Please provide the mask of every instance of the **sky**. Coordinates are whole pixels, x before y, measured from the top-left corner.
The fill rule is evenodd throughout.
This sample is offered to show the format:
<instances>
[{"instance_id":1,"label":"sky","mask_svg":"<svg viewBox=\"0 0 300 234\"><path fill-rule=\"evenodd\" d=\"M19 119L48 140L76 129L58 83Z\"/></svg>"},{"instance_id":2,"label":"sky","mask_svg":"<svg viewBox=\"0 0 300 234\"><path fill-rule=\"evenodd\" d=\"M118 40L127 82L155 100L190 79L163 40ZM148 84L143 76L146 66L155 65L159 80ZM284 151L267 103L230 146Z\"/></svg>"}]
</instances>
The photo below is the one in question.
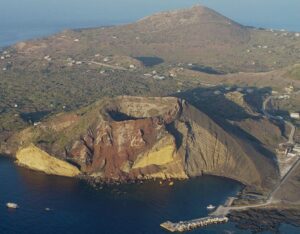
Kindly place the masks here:
<instances>
[{"instance_id":1,"label":"sky","mask_svg":"<svg viewBox=\"0 0 300 234\"><path fill-rule=\"evenodd\" d=\"M0 16L0 45L9 44L19 40L40 36L48 35L66 28L73 28L90 27L128 23L152 14L156 12L181 8L186 8L198 4L205 5L242 24L250 26L281 29L282 28L293 31L300 31L300 0L0 0L1 11Z\"/></svg>"},{"instance_id":2,"label":"sky","mask_svg":"<svg viewBox=\"0 0 300 234\"><path fill-rule=\"evenodd\" d=\"M52 23L67 22L67 23L95 21L106 23L115 23L130 22L142 17L158 11L187 7L200 3L210 7L241 23L265 26L272 25L286 26L286 28L298 28L300 32L300 0L0 0L2 11L0 15L0 24L4 24L8 22L24 22L32 24L42 21L46 23Z\"/></svg>"}]
</instances>

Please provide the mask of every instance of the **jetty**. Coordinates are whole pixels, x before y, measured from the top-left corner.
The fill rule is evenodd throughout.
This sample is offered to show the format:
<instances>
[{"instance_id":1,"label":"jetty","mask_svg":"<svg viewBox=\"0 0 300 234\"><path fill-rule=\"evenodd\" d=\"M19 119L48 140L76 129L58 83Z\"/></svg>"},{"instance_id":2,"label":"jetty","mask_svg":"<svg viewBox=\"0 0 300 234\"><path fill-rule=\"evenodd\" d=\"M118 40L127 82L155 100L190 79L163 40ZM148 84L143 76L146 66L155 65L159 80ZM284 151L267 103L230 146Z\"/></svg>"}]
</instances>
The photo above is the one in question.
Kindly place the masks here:
<instances>
[{"instance_id":1,"label":"jetty","mask_svg":"<svg viewBox=\"0 0 300 234\"><path fill-rule=\"evenodd\" d=\"M177 223L174 223L170 221L167 221L161 224L160 226L165 229L171 232L182 232L189 231L194 229L203 227L214 224L219 224L228 222L230 220L225 216L207 216L209 217L205 217L197 219L186 221L181 221Z\"/></svg>"}]
</instances>

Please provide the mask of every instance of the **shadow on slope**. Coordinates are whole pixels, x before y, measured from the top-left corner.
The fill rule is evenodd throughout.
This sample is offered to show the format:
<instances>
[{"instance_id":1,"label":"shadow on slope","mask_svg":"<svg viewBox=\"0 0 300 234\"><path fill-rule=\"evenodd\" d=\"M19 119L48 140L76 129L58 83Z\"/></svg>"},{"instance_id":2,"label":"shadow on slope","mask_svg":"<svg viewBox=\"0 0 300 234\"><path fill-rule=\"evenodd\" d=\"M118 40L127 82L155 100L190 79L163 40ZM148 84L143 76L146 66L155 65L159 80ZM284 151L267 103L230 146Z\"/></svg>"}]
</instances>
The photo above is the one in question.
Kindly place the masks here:
<instances>
[{"instance_id":1,"label":"shadow on slope","mask_svg":"<svg viewBox=\"0 0 300 234\"><path fill-rule=\"evenodd\" d=\"M183 99L184 99L209 116L220 126L227 132L233 136L245 148L249 155L255 154L253 149L271 161L278 173L279 169L276 159L276 155L262 143L259 139L235 124L235 122L240 122L249 119L257 121L264 117L260 114L252 115L239 105L232 101L228 100L225 96L225 94L232 91L226 90L222 85L217 87L207 88L197 88L173 95ZM249 101L248 105L254 105L252 109L260 110L263 102L263 97L270 92L271 88L265 88L259 89L255 88L251 94L245 94L245 100ZM248 144L252 145L252 149L250 148Z\"/></svg>"}]
</instances>

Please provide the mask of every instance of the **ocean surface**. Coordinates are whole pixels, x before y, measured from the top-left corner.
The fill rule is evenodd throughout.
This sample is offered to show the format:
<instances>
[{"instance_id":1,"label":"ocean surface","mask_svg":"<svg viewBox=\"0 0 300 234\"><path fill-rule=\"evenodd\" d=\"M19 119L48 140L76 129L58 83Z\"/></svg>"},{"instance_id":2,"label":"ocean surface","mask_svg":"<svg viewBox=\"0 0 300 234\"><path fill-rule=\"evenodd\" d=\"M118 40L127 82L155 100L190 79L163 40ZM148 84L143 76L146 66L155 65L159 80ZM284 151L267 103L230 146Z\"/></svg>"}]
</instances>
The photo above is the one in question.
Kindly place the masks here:
<instances>
[{"instance_id":1,"label":"ocean surface","mask_svg":"<svg viewBox=\"0 0 300 234\"><path fill-rule=\"evenodd\" d=\"M159 224L168 220L175 221L186 220L206 216L207 212L206 206L210 204L218 205L223 204L228 196L234 196L241 188L240 184L231 180L210 176L205 176L187 181L175 182L174 186L170 186L166 183L160 186L159 181L146 182L142 184L111 186L96 190L83 181L67 178L47 175L19 167L10 159L0 156L0 234L51 234L55 233L74 234L164 234L168 233L160 228ZM206 228L194 230L190 234L246 234L251 232L237 229L233 223L213 225ZM282 225L282 233L294 234L299 233L299 229L288 225ZM19 209L15 210L6 209L6 202L14 202L19 205ZM46 211L47 207L51 211Z\"/></svg>"},{"instance_id":2,"label":"ocean surface","mask_svg":"<svg viewBox=\"0 0 300 234\"><path fill-rule=\"evenodd\" d=\"M84 182L79 180L46 175L16 166L13 161L7 158L0 157L0 233L11 234L50 234L54 233L75 234L87 233L92 234L126 234L162 234L167 233L158 226L163 221L169 220L178 221L207 215L206 206L210 204L217 205L223 203L228 196L235 195L242 186L231 180L207 176L183 182L175 182L174 187L167 184L160 185L158 181L141 184L106 187L100 190L96 190ZM213 226L190 233L228 233L237 231L233 233L249 233L237 230L232 223ZM5 207L6 203L11 201L16 203L21 207L16 210L10 210ZM50 212L44 209L50 207Z\"/></svg>"},{"instance_id":3,"label":"ocean surface","mask_svg":"<svg viewBox=\"0 0 300 234\"><path fill-rule=\"evenodd\" d=\"M0 0L0 47L8 46L17 42L33 38L46 36L70 28L84 28L111 25L122 24L133 22L148 15L161 11L190 7L197 4L205 5L242 24L250 26L280 29L285 29L293 31L300 31L300 0L206 0L102 0L31 0Z\"/></svg>"}]
</instances>

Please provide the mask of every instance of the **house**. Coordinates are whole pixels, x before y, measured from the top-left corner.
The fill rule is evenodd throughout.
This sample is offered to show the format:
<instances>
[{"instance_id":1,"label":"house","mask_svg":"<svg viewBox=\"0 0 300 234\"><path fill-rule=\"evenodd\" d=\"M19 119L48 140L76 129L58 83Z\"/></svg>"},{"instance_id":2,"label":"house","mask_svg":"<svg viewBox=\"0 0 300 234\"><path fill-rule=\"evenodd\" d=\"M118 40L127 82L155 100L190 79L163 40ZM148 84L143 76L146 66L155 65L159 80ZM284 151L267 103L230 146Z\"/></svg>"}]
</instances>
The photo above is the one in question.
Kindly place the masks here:
<instances>
[{"instance_id":1,"label":"house","mask_svg":"<svg viewBox=\"0 0 300 234\"><path fill-rule=\"evenodd\" d=\"M280 99L289 99L290 97L291 96L284 94L286 95L281 95L276 98Z\"/></svg>"},{"instance_id":2,"label":"house","mask_svg":"<svg viewBox=\"0 0 300 234\"><path fill-rule=\"evenodd\" d=\"M300 113L298 113L294 112L296 113L290 113L290 117L293 119L300 119Z\"/></svg>"},{"instance_id":3,"label":"house","mask_svg":"<svg viewBox=\"0 0 300 234\"><path fill-rule=\"evenodd\" d=\"M153 76L154 79L159 80L164 80L165 78L165 76L162 76L157 75Z\"/></svg>"},{"instance_id":4,"label":"house","mask_svg":"<svg viewBox=\"0 0 300 234\"><path fill-rule=\"evenodd\" d=\"M290 87L286 87L284 88L287 93L291 93L295 90L294 89L293 85L288 86Z\"/></svg>"},{"instance_id":5,"label":"house","mask_svg":"<svg viewBox=\"0 0 300 234\"><path fill-rule=\"evenodd\" d=\"M287 157L293 157L298 156L296 155L298 154L294 153L291 152L287 154Z\"/></svg>"}]
</instances>

